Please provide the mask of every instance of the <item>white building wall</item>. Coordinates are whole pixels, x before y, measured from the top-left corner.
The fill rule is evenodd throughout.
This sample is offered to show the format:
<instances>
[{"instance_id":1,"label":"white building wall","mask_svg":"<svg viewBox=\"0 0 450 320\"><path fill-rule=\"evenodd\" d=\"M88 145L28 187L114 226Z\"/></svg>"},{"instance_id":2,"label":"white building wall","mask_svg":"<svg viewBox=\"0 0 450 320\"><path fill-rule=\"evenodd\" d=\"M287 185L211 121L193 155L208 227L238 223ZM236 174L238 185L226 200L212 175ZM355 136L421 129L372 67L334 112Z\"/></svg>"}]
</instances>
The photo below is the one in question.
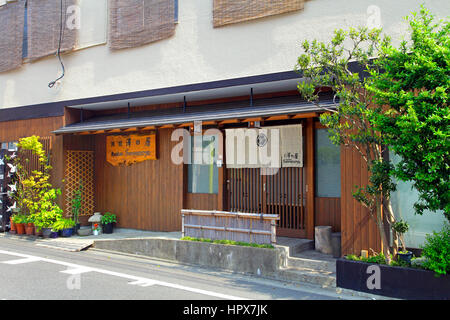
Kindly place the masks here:
<instances>
[{"instance_id":1,"label":"white building wall","mask_svg":"<svg viewBox=\"0 0 450 320\"><path fill-rule=\"evenodd\" d=\"M381 23L385 31L397 41L401 39L407 26L403 19L413 10L417 11L422 0L375 1L361 0L311 0L306 2L304 10L292 13L216 28L212 26L212 0L179 0L179 20L174 37L141 47L111 52L107 45L101 45L62 55L67 73L60 84L51 89L46 86L60 75L60 67L57 57L53 56L31 63L26 63L19 69L0 74L0 108L4 108L121 93L249 76L293 70L297 58L301 52L300 43L306 39L328 40L335 29L366 24L376 18L378 8ZM450 2L441 0L427 0L425 5L436 14L443 17L450 13Z\"/></svg>"}]
</instances>

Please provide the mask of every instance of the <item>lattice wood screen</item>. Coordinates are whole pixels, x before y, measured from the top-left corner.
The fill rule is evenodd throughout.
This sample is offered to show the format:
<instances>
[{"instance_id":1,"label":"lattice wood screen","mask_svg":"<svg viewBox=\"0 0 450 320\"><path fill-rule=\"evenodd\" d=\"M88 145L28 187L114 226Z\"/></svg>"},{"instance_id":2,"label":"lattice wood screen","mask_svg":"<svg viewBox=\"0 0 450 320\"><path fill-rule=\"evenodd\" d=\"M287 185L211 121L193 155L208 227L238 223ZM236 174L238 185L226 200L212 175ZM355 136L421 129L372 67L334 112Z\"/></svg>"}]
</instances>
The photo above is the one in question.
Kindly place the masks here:
<instances>
[{"instance_id":1,"label":"lattice wood screen","mask_svg":"<svg viewBox=\"0 0 450 320\"><path fill-rule=\"evenodd\" d=\"M65 180L65 203L66 201L65 212L66 216L72 216L72 200L81 182L83 186L83 192L82 207L80 211L80 216L86 215L90 215L94 213L94 151L67 151Z\"/></svg>"},{"instance_id":2,"label":"lattice wood screen","mask_svg":"<svg viewBox=\"0 0 450 320\"><path fill-rule=\"evenodd\" d=\"M230 24L251 20L268 16L280 14L303 9L305 0L242 0L238 1L232 0L214 0L213 9L213 23L214 27L218 27Z\"/></svg>"}]
</instances>

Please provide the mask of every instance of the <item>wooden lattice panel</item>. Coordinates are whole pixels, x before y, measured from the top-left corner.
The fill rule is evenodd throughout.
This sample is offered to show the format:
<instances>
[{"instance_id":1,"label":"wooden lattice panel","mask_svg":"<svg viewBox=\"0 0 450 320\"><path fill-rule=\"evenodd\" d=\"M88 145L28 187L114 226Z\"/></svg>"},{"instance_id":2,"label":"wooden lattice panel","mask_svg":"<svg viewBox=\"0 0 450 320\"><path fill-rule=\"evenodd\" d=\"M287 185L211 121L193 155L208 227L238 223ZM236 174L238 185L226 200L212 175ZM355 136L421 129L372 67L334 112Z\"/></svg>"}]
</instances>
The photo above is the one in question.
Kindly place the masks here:
<instances>
[{"instance_id":1,"label":"wooden lattice panel","mask_svg":"<svg viewBox=\"0 0 450 320\"><path fill-rule=\"evenodd\" d=\"M72 200L81 182L83 186L83 194L82 205L79 216L90 215L94 213L94 151L67 151L65 181L65 199L66 203L65 212L66 216L72 216Z\"/></svg>"}]
</instances>

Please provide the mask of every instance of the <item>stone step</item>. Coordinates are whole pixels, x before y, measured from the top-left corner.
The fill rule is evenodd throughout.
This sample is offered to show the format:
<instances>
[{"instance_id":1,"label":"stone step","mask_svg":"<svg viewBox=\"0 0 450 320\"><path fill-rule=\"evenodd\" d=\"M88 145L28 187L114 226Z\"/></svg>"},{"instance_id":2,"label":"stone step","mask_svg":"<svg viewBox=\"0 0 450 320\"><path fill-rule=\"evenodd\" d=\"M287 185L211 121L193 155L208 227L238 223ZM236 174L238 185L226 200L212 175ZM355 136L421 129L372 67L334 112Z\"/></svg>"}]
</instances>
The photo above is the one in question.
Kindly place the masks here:
<instances>
[{"instance_id":1,"label":"stone step","mask_svg":"<svg viewBox=\"0 0 450 320\"><path fill-rule=\"evenodd\" d=\"M300 269L287 267L289 268L281 268L277 273L277 278L281 280L292 282L301 282L313 284L318 285L325 288L336 288L336 274L332 272L304 268Z\"/></svg>"},{"instance_id":2,"label":"stone step","mask_svg":"<svg viewBox=\"0 0 450 320\"><path fill-rule=\"evenodd\" d=\"M332 272L335 273L336 271L336 262L334 261L330 261L314 259L295 257L289 257L287 260L287 267L297 269L312 269L320 271Z\"/></svg>"}]
</instances>

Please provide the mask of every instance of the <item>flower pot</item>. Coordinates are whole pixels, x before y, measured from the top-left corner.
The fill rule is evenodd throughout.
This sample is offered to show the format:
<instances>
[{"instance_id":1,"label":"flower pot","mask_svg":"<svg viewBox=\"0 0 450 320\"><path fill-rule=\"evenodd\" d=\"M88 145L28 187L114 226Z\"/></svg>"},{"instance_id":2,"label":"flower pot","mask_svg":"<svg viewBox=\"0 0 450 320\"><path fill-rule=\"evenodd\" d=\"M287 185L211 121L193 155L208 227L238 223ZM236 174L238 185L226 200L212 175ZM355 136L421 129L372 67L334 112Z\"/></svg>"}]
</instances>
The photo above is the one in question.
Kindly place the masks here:
<instances>
[{"instance_id":1,"label":"flower pot","mask_svg":"<svg viewBox=\"0 0 450 320\"><path fill-rule=\"evenodd\" d=\"M93 235L95 235L95 236L99 235L99 230L93 230Z\"/></svg>"},{"instance_id":2,"label":"flower pot","mask_svg":"<svg viewBox=\"0 0 450 320\"><path fill-rule=\"evenodd\" d=\"M10 232L12 233L16 233L16 229L15 224L12 219L12 216L10 219Z\"/></svg>"},{"instance_id":3,"label":"flower pot","mask_svg":"<svg viewBox=\"0 0 450 320\"><path fill-rule=\"evenodd\" d=\"M61 237L71 237L73 234L74 228L68 228L66 229L62 229L61 232Z\"/></svg>"},{"instance_id":4,"label":"flower pot","mask_svg":"<svg viewBox=\"0 0 450 320\"><path fill-rule=\"evenodd\" d=\"M15 225L16 227L17 234L25 234L25 224L23 223L19 223Z\"/></svg>"},{"instance_id":5,"label":"flower pot","mask_svg":"<svg viewBox=\"0 0 450 320\"><path fill-rule=\"evenodd\" d=\"M412 252L409 251L405 253L400 253L399 251L398 256L398 258L399 260L404 262L409 265L411 264Z\"/></svg>"},{"instance_id":6,"label":"flower pot","mask_svg":"<svg viewBox=\"0 0 450 320\"><path fill-rule=\"evenodd\" d=\"M113 223L109 223L102 225L103 231L103 233L108 234L112 234L113 232Z\"/></svg>"},{"instance_id":7,"label":"flower pot","mask_svg":"<svg viewBox=\"0 0 450 320\"><path fill-rule=\"evenodd\" d=\"M43 236L43 234L42 229L38 231L36 226L34 226L34 235L37 236Z\"/></svg>"},{"instance_id":8,"label":"flower pot","mask_svg":"<svg viewBox=\"0 0 450 320\"><path fill-rule=\"evenodd\" d=\"M34 224L32 223L27 223L25 226L25 233L28 235L34 235Z\"/></svg>"},{"instance_id":9,"label":"flower pot","mask_svg":"<svg viewBox=\"0 0 450 320\"><path fill-rule=\"evenodd\" d=\"M58 236L59 232L55 231L50 231L50 238L58 238Z\"/></svg>"},{"instance_id":10,"label":"flower pot","mask_svg":"<svg viewBox=\"0 0 450 320\"><path fill-rule=\"evenodd\" d=\"M42 228L42 234L44 238L49 238L51 234L52 233L51 228Z\"/></svg>"}]
</instances>

